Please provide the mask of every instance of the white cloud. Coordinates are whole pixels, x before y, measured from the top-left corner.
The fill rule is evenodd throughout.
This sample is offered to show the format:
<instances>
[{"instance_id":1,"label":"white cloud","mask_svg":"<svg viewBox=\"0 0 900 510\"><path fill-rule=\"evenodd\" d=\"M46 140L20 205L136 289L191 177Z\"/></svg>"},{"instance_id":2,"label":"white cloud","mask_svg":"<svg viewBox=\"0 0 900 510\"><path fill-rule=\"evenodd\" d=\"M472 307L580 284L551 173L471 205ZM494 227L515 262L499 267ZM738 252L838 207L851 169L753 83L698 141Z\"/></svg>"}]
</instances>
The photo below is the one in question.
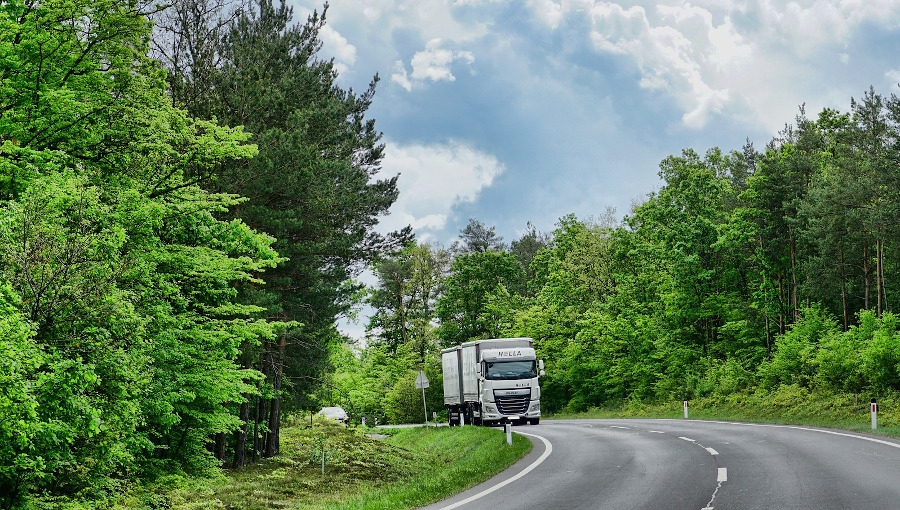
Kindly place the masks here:
<instances>
[{"instance_id":1,"label":"white cloud","mask_svg":"<svg viewBox=\"0 0 900 510\"><path fill-rule=\"evenodd\" d=\"M400 61L396 61L392 77L392 81L396 82L409 92L412 87L413 83L422 83L426 81L436 82L441 81L455 81L456 77L452 73L451 66L458 61L468 64L474 63L475 57L470 51L455 51L443 48L441 39L432 39L427 43L424 50L415 53L411 60L412 74L408 74L405 66Z\"/></svg>"},{"instance_id":2,"label":"white cloud","mask_svg":"<svg viewBox=\"0 0 900 510\"><path fill-rule=\"evenodd\" d=\"M335 61L339 73L344 72L355 64L357 53L356 47L337 31L329 25L325 25L320 32L320 37L322 41L324 53L333 57Z\"/></svg>"},{"instance_id":3,"label":"white cloud","mask_svg":"<svg viewBox=\"0 0 900 510\"><path fill-rule=\"evenodd\" d=\"M398 181L399 197L391 209L391 214L380 222L379 228L385 232L411 225L421 237L429 231L438 231L444 228L454 206L466 202L474 202L483 189L492 185L494 179L503 172L504 167L495 157L458 142L452 141L448 143L424 145L420 144L404 145L387 142L381 173L388 175L400 174Z\"/></svg>"},{"instance_id":4,"label":"white cloud","mask_svg":"<svg viewBox=\"0 0 900 510\"><path fill-rule=\"evenodd\" d=\"M709 75L735 65L735 61L748 60L752 54L750 47L743 43L728 19L716 26L710 11L686 3L676 6L658 6L655 13L660 21L654 22L642 6L634 6L626 9L616 4L598 3L593 6L590 13L592 23L591 40L598 51L626 55L633 57L641 72L640 86L647 89L661 90L670 93L685 111L682 120L687 127L702 128L714 114L721 113L729 101L730 94L728 88L715 86Z\"/></svg>"},{"instance_id":5,"label":"white cloud","mask_svg":"<svg viewBox=\"0 0 900 510\"><path fill-rule=\"evenodd\" d=\"M481 3L476 1L471 2L442 0L341 0L339 9L336 3L331 6L328 15L329 20L340 22L351 21L361 29L365 30L376 38L369 41L390 43L389 36L399 29L414 29L425 40L437 38L459 42L469 41L482 36L489 31L489 19L479 23L463 22L457 21L453 13L454 8L469 3L476 4ZM378 40L383 37L388 38L382 42Z\"/></svg>"},{"instance_id":6,"label":"white cloud","mask_svg":"<svg viewBox=\"0 0 900 510\"><path fill-rule=\"evenodd\" d=\"M403 62L398 60L394 64L394 69L390 79L394 82L397 83L408 92L412 90L412 83L409 79L408 74L403 64Z\"/></svg>"},{"instance_id":7,"label":"white cloud","mask_svg":"<svg viewBox=\"0 0 900 510\"><path fill-rule=\"evenodd\" d=\"M560 20L568 16L583 16L589 23L589 39L595 51L626 56L633 60L641 75L638 83L642 88L662 91L671 95L683 112L682 122L689 127L701 128L714 116L726 114L741 115L739 110L769 125L781 125L785 111L794 108L816 91L802 88L813 70L808 63L818 58L835 58L846 64L852 60L846 47L864 24L894 27L900 26L900 2L889 0L800 0L789 2L758 0L739 2L724 0L610 2L598 0L530 0L535 19L551 30L560 30ZM779 87L777 98L773 95L772 79L786 85Z\"/></svg>"},{"instance_id":8,"label":"white cloud","mask_svg":"<svg viewBox=\"0 0 900 510\"><path fill-rule=\"evenodd\" d=\"M889 81L892 86L900 86L900 68L896 69L889 70L885 72L885 76Z\"/></svg>"},{"instance_id":9,"label":"white cloud","mask_svg":"<svg viewBox=\"0 0 900 510\"><path fill-rule=\"evenodd\" d=\"M530 0L529 4L538 16L539 20L543 22L551 28L557 29L563 17L563 12L562 5L558 4L552 0Z\"/></svg>"}]
</instances>

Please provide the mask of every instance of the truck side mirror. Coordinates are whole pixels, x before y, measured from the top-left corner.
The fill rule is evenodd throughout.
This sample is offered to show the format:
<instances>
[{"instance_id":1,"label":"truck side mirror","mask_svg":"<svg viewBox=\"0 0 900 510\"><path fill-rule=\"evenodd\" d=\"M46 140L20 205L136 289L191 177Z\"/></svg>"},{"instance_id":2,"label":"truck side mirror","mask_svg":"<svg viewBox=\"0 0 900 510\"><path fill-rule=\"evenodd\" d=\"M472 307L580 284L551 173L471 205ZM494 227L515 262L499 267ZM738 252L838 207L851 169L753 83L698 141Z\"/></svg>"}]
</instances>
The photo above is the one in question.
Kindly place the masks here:
<instances>
[{"instance_id":1,"label":"truck side mirror","mask_svg":"<svg viewBox=\"0 0 900 510\"><path fill-rule=\"evenodd\" d=\"M540 376L544 376L545 374L544 365L544 361L545 360L541 359L539 361L538 359L539 375Z\"/></svg>"}]
</instances>

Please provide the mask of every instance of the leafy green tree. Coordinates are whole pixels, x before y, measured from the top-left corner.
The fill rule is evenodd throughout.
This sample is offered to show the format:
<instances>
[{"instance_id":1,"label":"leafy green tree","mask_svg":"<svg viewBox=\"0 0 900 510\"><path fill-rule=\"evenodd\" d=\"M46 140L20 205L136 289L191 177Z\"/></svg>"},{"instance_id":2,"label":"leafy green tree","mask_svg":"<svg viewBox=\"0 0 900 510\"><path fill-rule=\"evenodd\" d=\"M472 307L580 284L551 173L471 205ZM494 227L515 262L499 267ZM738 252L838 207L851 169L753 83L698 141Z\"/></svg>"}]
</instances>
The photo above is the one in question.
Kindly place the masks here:
<instances>
[{"instance_id":1,"label":"leafy green tree","mask_svg":"<svg viewBox=\"0 0 900 510\"><path fill-rule=\"evenodd\" d=\"M169 81L174 101L196 116L242 126L252 133L261 153L254 160L227 162L217 167L205 186L212 191L239 194L250 199L231 209L232 216L276 238L274 248L288 260L263 275L266 287L243 289L246 301L268 308L269 318L300 323L304 326L286 331L277 342L267 343L254 352L272 390L272 398L258 403L255 416L265 415L269 432L262 447L264 456L277 454L282 396L300 395L314 388L327 369L327 343L340 341L335 326L336 318L348 312L357 287L346 283L385 250L398 248L410 240L410 229L385 237L373 229L397 197L396 176L384 179L378 176L384 148L373 119L366 118L378 77L361 93L339 87L334 61L318 57L326 14L312 13L304 23L292 24L292 11L285 2L275 6L271 0L258 0L236 13L230 23L226 5L187 0L175 4L170 34L177 34L158 46L168 48ZM296 408L301 402L289 398L283 405ZM222 35L196 44L194 39Z\"/></svg>"},{"instance_id":2,"label":"leafy green tree","mask_svg":"<svg viewBox=\"0 0 900 510\"><path fill-rule=\"evenodd\" d=\"M490 293L497 291L498 287L513 288L520 286L524 277L524 270L516 257L510 253L497 251L465 253L457 256L452 263L450 276L446 279L444 291L436 304L436 314L440 322L439 335L442 346L447 347L471 340L490 337L491 331L481 319Z\"/></svg>"},{"instance_id":3,"label":"leafy green tree","mask_svg":"<svg viewBox=\"0 0 900 510\"><path fill-rule=\"evenodd\" d=\"M511 242L509 250L519 260L526 272L525 279L528 286L535 276L534 269L530 266L538 252L547 247L552 237L550 234L539 232L531 222L528 222L525 233L517 239Z\"/></svg>"},{"instance_id":4,"label":"leafy green tree","mask_svg":"<svg viewBox=\"0 0 900 510\"><path fill-rule=\"evenodd\" d=\"M733 288L725 278L731 277L729 254L719 249L720 229L729 221L725 205L733 193L729 181L715 172L721 156L718 151L710 151L704 161L692 151L684 151L681 157L671 156L662 162L660 175L666 183L659 193L637 209L631 222L638 227L638 235L648 237L668 275L666 286L660 288L660 296L664 303L669 326L680 340L708 351L716 347L727 310L738 299L732 294Z\"/></svg>"},{"instance_id":5,"label":"leafy green tree","mask_svg":"<svg viewBox=\"0 0 900 510\"><path fill-rule=\"evenodd\" d=\"M800 236L803 229L798 212L820 167L823 139L815 124L805 116L805 110L801 108L796 128L788 127L770 143L764 155L759 158L755 174L747 180L748 189L742 195L749 210L748 217L757 223L757 257L762 267L762 282L759 294L762 299L761 307L767 320L766 331L768 336L770 328L781 335L799 316L802 299L800 286L805 282L801 264L809 252Z\"/></svg>"},{"instance_id":6,"label":"leafy green tree","mask_svg":"<svg viewBox=\"0 0 900 510\"><path fill-rule=\"evenodd\" d=\"M235 284L260 281L254 276L281 260L271 246L273 240L238 221L222 222L214 217L240 201L234 196L205 192L195 184L223 161L245 159L257 153L240 129L223 128L210 121L196 121L170 104L159 67L146 56L150 27L139 4L112 1L32 3L11 0L0 7L0 147L0 280L5 291L3 320L10 335L0 361L15 380L1 405L20 405L23 413L14 427L25 436L0 444L0 483L19 503L39 496L51 503L77 498L103 500L127 478L202 469L212 464L206 444L214 434L235 429L239 423L228 404L240 402L257 372L236 365L237 344L272 338L279 324L254 319L260 308L236 303Z\"/></svg>"},{"instance_id":7,"label":"leafy green tree","mask_svg":"<svg viewBox=\"0 0 900 510\"><path fill-rule=\"evenodd\" d=\"M375 333L378 342L386 344L391 351L395 352L400 344L413 344L419 355L420 361L424 361L426 353L430 351L435 337L432 323L436 301L442 286L449 263L449 254L445 251L426 244L410 244L394 256L383 257L372 266L379 283L369 297L369 304L375 308L375 312L370 318L368 329L370 333Z\"/></svg>"},{"instance_id":8,"label":"leafy green tree","mask_svg":"<svg viewBox=\"0 0 900 510\"><path fill-rule=\"evenodd\" d=\"M59 455L51 447L54 436L63 425L39 419L40 394L52 379L58 377L57 370L41 372L48 364L48 356L34 341L34 333L20 312L21 300L7 283L0 290L0 412L4 418L0 422L0 441L4 445L0 450L0 504L5 508L17 507L23 504L29 490L51 476L55 465L44 460Z\"/></svg>"}]
</instances>

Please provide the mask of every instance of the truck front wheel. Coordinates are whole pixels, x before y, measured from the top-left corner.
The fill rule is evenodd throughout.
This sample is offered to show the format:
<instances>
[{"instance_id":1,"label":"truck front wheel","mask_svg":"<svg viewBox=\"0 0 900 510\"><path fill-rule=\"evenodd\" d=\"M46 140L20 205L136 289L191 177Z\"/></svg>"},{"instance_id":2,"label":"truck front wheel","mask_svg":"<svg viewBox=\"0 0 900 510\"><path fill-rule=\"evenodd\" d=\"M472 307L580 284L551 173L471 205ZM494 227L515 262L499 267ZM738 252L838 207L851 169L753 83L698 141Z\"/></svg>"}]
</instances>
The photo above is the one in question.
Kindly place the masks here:
<instances>
[{"instance_id":1,"label":"truck front wheel","mask_svg":"<svg viewBox=\"0 0 900 510\"><path fill-rule=\"evenodd\" d=\"M529 420L531 425L538 425L540 421L540 418L534 418Z\"/></svg>"}]
</instances>

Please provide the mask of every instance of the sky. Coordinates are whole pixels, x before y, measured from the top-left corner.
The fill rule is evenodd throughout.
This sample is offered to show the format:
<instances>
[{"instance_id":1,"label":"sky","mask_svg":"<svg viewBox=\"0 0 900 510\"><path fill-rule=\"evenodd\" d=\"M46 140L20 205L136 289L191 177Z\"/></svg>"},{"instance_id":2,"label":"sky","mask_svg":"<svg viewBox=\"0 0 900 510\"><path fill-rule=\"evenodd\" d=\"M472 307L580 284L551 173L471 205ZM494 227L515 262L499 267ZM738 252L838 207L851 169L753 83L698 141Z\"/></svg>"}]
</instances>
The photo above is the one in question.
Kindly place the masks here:
<instances>
[{"instance_id":1,"label":"sky","mask_svg":"<svg viewBox=\"0 0 900 510\"><path fill-rule=\"evenodd\" d=\"M884 96L900 92L900 0L726 0L609 2L594 0L332 0L327 10L321 57L335 59L341 85L362 92L377 73L380 79L369 115L383 134L386 152L381 171L385 177L399 174L399 198L378 228L385 232L411 224L419 240L450 245L472 217L491 227L509 243L523 234L530 222L541 232L551 232L561 217L572 213L580 219L600 218L612 206L620 219L662 184L658 176L660 160L689 148L701 154L716 146L724 151L740 150L749 139L759 151L788 124L793 124L802 104L812 118L825 107L849 111L851 98L861 98L871 87ZM322 0L290 0L297 22L324 6Z\"/></svg>"}]
</instances>

